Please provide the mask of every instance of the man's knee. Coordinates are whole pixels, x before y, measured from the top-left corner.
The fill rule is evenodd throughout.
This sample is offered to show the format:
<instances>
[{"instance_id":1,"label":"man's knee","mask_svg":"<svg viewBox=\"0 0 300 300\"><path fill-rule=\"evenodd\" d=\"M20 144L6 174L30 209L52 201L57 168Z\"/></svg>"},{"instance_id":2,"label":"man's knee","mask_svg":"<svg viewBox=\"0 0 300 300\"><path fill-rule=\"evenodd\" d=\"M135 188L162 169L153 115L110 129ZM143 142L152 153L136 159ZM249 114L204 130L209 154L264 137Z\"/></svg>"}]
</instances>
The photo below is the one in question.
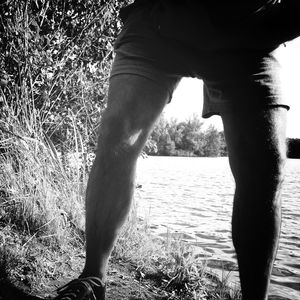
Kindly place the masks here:
<instances>
[{"instance_id":1,"label":"man's knee","mask_svg":"<svg viewBox=\"0 0 300 300\"><path fill-rule=\"evenodd\" d=\"M282 183L284 176L284 167L286 159L286 147L285 128L286 110L282 108L277 108L251 114L223 116L224 125L231 167L237 186L247 187L254 192L255 188L264 189L271 189L278 186Z\"/></svg>"},{"instance_id":2,"label":"man's knee","mask_svg":"<svg viewBox=\"0 0 300 300\"><path fill-rule=\"evenodd\" d=\"M269 189L272 190L276 190L282 183L284 179L284 174L286 158L286 146L278 141L266 141L266 146L259 148L252 148L241 150L241 154L234 158L231 158L233 167L233 171L237 187L248 187L249 190L257 188L265 190Z\"/></svg>"},{"instance_id":3,"label":"man's knee","mask_svg":"<svg viewBox=\"0 0 300 300\"><path fill-rule=\"evenodd\" d=\"M104 154L108 158L111 156L127 159L136 158L142 149L150 131L155 121L160 114L162 110L169 98L169 90L146 78L134 75L119 75L113 77L110 82L110 86L108 94L108 101L107 108L102 117L99 135L97 155Z\"/></svg>"},{"instance_id":4,"label":"man's knee","mask_svg":"<svg viewBox=\"0 0 300 300\"><path fill-rule=\"evenodd\" d=\"M122 160L136 158L139 154L142 149L148 134L148 128L142 124L137 125L132 119L132 117L130 114L110 112L105 112L101 121L101 126L98 139L97 155L104 155L108 160L110 156L115 160L121 159Z\"/></svg>"}]
</instances>

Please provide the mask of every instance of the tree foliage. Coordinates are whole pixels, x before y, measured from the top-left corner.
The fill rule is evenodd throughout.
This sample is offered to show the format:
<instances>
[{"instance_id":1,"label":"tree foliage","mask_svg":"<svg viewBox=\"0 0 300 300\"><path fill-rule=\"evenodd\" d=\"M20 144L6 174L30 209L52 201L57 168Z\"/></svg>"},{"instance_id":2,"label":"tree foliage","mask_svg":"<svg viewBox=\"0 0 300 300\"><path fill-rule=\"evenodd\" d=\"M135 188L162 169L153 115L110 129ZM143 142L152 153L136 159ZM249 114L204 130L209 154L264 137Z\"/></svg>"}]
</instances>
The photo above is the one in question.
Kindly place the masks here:
<instances>
[{"instance_id":1,"label":"tree foliage","mask_svg":"<svg viewBox=\"0 0 300 300\"><path fill-rule=\"evenodd\" d=\"M227 155L224 133L218 131L215 127L211 126L204 130L203 128L203 124L199 118L195 115L189 119L180 123L176 120L167 120L162 116L157 122L144 150L147 154L154 155L179 156L223 156Z\"/></svg>"},{"instance_id":2,"label":"tree foliage","mask_svg":"<svg viewBox=\"0 0 300 300\"><path fill-rule=\"evenodd\" d=\"M77 131L77 137L81 137L82 145L95 144L95 134L102 111L105 106L105 96L107 91L109 71L113 55L113 44L116 36L121 26L118 16L120 7L130 1L68 0L28 0L24 1L9 0L0 2L0 51L1 119L6 120L5 124L10 124L10 118L12 114L25 123L30 133L34 135L41 131L49 136L55 144L66 145L70 143L80 143L74 139L74 132Z\"/></svg>"}]
</instances>

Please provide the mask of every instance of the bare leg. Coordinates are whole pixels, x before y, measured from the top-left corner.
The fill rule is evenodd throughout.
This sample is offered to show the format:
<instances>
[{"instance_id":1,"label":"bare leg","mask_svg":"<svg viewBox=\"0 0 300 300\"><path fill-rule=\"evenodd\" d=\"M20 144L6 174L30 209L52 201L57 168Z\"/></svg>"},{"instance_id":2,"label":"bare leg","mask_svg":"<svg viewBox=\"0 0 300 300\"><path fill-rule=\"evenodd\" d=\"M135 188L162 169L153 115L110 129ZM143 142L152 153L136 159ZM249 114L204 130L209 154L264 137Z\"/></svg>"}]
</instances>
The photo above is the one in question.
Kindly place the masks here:
<instances>
[{"instance_id":1,"label":"bare leg","mask_svg":"<svg viewBox=\"0 0 300 300\"><path fill-rule=\"evenodd\" d=\"M129 211L133 192L136 161L141 150L155 121L168 101L168 91L152 81L142 77L131 75L120 75L112 78L108 98L108 106L102 119L96 158L89 179L86 197L86 236L87 240L86 261L82 276L97 276L105 280L106 267L108 259L120 228L124 221Z\"/></svg>"},{"instance_id":2,"label":"bare leg","mask_svg":"<svg viewBox=\"0 0 300 300\"><path fill-rule=\"evenodd\" d=\"M239 114L226 114L222 116L228 148L231 168L236 182L232 223L232 236L238 260L243 300L266 300L269 286L271 272L277 249L281 220L281 204L280 197L284 166L286 154L285 137L286 109L279 107L260 112L255 112Z\"/></svg>"}]
</instances>

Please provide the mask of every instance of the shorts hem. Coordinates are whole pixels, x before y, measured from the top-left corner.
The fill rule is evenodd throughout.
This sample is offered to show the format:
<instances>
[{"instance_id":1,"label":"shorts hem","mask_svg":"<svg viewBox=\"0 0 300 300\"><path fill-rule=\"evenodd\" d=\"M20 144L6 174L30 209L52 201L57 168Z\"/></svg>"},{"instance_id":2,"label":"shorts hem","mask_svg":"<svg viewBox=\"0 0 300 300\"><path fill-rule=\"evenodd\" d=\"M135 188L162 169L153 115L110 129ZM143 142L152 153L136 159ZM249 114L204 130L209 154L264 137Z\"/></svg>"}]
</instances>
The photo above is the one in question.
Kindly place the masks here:
<instances>
[{"instance_id":1,"label":"shorts hem","mask_svg":"<svg viewBox=\"0 0 300 300\"><path fill-rule=\"evenodd\" d=\"M207 119L215 115L221 116L222 114L229 113L237 113L246 112L257 111L261 111L269 109L281 107L286 109L288 111L290 110L290 106L285 104L268 104L263 106L243 107L225 107L213 109L207 109L203 108L202 117L203 118Z\"/></svg>"}]
</instances>

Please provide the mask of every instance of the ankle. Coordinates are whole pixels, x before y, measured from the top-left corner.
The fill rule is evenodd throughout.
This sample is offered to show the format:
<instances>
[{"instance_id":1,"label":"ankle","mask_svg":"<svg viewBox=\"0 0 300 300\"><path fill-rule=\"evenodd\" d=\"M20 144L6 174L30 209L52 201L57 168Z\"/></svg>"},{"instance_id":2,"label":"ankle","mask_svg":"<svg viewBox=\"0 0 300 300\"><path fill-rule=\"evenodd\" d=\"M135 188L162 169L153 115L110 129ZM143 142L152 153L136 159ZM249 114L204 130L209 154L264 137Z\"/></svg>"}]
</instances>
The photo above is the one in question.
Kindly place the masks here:
<instances>
[{"instance_id":1,"label":"ankle","mask_svg":"<svg viewBox=\"0 0 300 300\"><path fill-rule=\"evenodd\" d=\"M91 271L84 269L80 275L79 274L79 278L96 277L100 279L105 283L106 279L105 273L99 272Z\"/></svg>"}]
</instances>

